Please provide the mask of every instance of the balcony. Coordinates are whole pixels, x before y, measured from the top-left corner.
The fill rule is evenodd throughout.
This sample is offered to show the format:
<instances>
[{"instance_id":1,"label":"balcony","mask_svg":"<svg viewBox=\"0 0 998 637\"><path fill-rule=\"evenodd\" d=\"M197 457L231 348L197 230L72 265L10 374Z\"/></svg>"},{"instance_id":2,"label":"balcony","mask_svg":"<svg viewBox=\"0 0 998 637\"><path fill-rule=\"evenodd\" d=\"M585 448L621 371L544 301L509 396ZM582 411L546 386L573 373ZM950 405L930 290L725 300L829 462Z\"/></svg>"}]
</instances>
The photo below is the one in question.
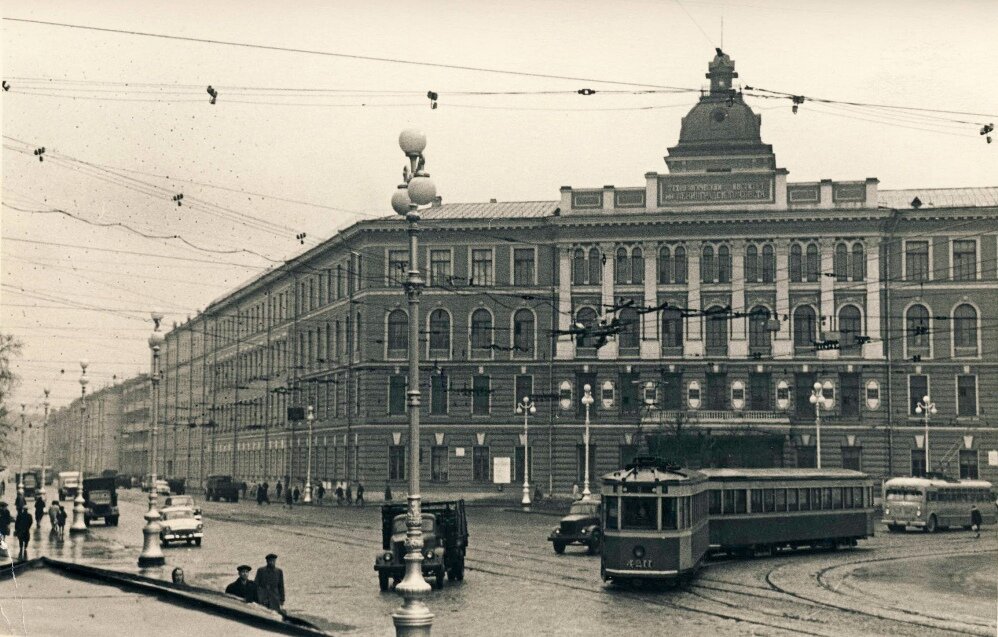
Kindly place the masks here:
<instances>
[{"instance_id":1,"label":"balcony","mask_svg":"<svg viewBox=\"0 0 998 637\"><path fill-rule=\"evenodd\" d=\"M732 425L742 423L790 425L790 416L787 412L781 411L689 410L664 410L642 415L641 424L658 425L675 425L678 421L687 426L710 425L717 424Z\"/></svg>"}]
</instances>

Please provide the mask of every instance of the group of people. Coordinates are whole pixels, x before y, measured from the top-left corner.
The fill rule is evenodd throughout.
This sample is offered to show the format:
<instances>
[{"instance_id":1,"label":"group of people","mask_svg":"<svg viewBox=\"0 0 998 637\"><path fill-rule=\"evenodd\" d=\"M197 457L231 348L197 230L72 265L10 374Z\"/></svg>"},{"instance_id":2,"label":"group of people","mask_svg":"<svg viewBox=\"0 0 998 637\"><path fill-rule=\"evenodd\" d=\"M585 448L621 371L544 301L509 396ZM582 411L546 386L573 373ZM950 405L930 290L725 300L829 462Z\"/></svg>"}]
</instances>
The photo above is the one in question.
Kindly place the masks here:
<instances>
[{"instance_id":1,"label":"group of people","mask_svg":"<svg viewBox=\"0 0 998 637\"><path fill-rule=\"evenodd\" d=\"M365 505L363 483L356 481L356 492L354 492L352 482L338 483L335 489L337 504L341 506L345 503L362 507ZM291 508L301 500L304 492L297 485L292 488L287 488L279 479L275 486L276 499L280 502L283 494L283 506ZM269 490L271 485L265 481L255 487L257 505L270 504ZM326 493L326 486L320 481L315 486L313 492L316 504L323 505ZM390 490L388 498L390 501Z\"/></svg>"},{"instance_id":2,"label":"group of people","mask_svg":"<svg viewBox=\"0 0 998 637\"><path fill-rule=\"evenodd\" d=\"M0 543L4 551L8 550L3 539L10 535L10 524L14 524L14 535L18 541L18 560L28 560L27 548L30 541L30 530L34 524L39 530L46 511L45 501L41 495L36 496L34 503L35 516L33 521L27 505L27 501L22 494L18 494L15 502L16 514L12 515L5 501L0 501ZM60 537L64 536L65 523L67 519L67 514L65 509L58 500L53 500L48 508L52 535Z\"/></svg>"},{"instance_id":3,"label":"group of people","mask_svg":"<svg viewBox=\"0 0 998 637\"><path fill-rule=\"evenodd\" d=\"M226 587L225 593L242 599L248 603L257 603L278 612L283 613L283 605L285 601L285 592L283 571L276 567L277 554L271 553L265 557L266 565L257 569L254 580L249 580L249 574L252 570L251 566L243 564L237 567L238 578Z\"/></svg>"}]
</instances>

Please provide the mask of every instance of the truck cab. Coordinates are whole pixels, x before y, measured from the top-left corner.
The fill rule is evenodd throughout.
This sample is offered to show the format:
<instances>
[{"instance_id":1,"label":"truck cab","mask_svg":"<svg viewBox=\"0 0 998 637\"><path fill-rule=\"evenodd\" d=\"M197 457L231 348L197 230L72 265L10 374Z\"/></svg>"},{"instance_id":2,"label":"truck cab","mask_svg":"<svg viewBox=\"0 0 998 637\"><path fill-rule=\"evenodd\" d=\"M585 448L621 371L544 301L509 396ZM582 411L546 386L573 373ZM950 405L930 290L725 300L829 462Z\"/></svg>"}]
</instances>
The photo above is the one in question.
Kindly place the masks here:
<instances>
[{"instance_id":1,"label":"truck cab","mask_svg":"<svg viewBox=\"0 0 998 637\"><path fill-rule=\"evenodd\" d=\"M119 512L117 504L116 481L114 477L84 478L83 485L84 509L84 522L88 527L95 518L103 518L106 526L118 526Z\"/></svg>"},{"instance_id":2,"label":"truck cab","mask_svg":"<svg viewBox=\"0 0 998 637\"><path fill-rule=\"evenodd\" d=\"M58 474L58 496L59 500L71 499L75 498L79 487L80 479L80 472L76 471L65 471Z\"/></svg>"},{"instance_id":3,"label":"truck cab","mask_svg":"<svg viewBox=\"0 0 998 637\"><path fill-rule=\"evenodd\" d=\"M572 503L569 514L561 519L559 526L554 528L548 539L552 542L555 553L562 554L566 546L572 544L579 544L587 547L589 554L599 553L601 538L601 502L597 499L583 499Z\"/></svg>"},{"instance_id":4,"label":"truck cab","mask_svg":"<svg viewBox=\"0 0 998 637\"><path fill-rule=\"evenodd\" d=\"M435 588L442 588L446 574L453 581L463 579L468 535L464 500L450 502L426 503L421 506L423 545L421 551L423 555L422 568L423 576L432 578ZM382 526L383 550L376 558L374 569L378 573L380 589L384 591L404 578L405 569L407 504L393 504L382 506Z\"/></svg>"}]
</instances>

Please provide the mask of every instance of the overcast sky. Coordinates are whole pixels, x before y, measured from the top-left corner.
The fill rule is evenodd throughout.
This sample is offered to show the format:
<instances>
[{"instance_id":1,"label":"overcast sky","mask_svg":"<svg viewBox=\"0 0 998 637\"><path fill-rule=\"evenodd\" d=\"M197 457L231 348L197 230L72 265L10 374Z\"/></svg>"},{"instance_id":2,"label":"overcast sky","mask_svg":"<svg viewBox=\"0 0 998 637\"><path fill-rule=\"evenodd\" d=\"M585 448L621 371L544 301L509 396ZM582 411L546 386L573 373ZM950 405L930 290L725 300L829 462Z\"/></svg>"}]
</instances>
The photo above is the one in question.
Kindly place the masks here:
<instances>
[{"instance_id":1,"label":"overcast sky","mask_svg":"<svg viewBox=\"0 0 998 637\"><path fill-rule=\"evenodd\" d=\"M428 133L427 165L445 201L556 200L559 186L642 185L645 171L666 171L662 156L677 141L681 116L696 102L696 93L635 93L657 87L700 88L715 46L723 46L737 64L741 84L813 97L985 114L998 111L994 34L998 13L996 2L649 1L411 2L90 2L4 2L3 16L227 42L581 78L560 80L113 33L3 20L2 74L11 89L3 93L2 326L25 342L25 356L16 366L24 381L13 402L39 402L47 385L57 406L79 395L79 359L89 358L92 388L148 370L149 310L161 308L170 322L182 319L273 263L257 255L209 253L169 240L142 238L121 228L93 226L61 214L27 212L59 209L95 223L121 222L148 234L181 236L209 250L248 249L272 259L286 258L363 216L385 215L404 162L396 143L399 130L415 125ZM806 102L794 116L788 101L753 98L747 101L762 114L763 136L794 181L878 177L881 188L998 186L998 144L987 145L977 129L998 116L948 115L961 123L919 117L912 113ZM432 111L425 93L439 92L439 107ZM209 105L208 84L220 92L215 105ZM514 95L474 95L460 92L518 92ZM576 95L581 88L597 89L595 96ZM32 150L45 146L41 163ZM294 237L306 232L306 247Z\"/></svg>"}]
</instances>

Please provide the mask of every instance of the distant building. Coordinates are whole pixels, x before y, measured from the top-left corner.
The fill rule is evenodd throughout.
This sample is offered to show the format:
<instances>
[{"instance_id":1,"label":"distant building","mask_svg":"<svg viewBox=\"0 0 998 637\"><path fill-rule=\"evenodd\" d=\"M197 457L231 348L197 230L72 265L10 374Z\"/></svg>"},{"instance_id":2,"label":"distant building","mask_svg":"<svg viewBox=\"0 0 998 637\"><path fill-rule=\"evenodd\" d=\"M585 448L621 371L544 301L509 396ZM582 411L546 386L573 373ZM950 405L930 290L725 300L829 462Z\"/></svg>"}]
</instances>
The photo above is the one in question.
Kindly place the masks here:
<instances>
[{"instance_id":1,"label":"distant building","mask_svg":"<svg viewBox=\"0 0 998 637\"><path fill-rule=\"evenodd\" d=\"M78 471L82 464L86 473L98 475L105 470L122 471L123 414L122 395L126 389L142 382L142 376L98 389L91 385L83 403L79 397L66 406L49 411L47 446L47 463L56 471ZM84 448L81 456L81 443Z\"/></svg>"},{"instance_id":2,"label":"distant building","mask_svg":"<svg viewBox=\"0 0 998 637\"><path fill-rule=\"evenodd\" d=\"M930 468L961 476L998 480L998 439L993 418L998 409L998 341L992 319L998 312L998 188L880 190L877 179L793 183L760 136L761 121L734 88L735 63L721 52L709 64L710 85L683 120L679 141L667 154L668 173L649 172L632 187L562 187L555 201L434 205L421 222L419 265L427 280L421 307L422 474L427 488L492 488L497 468L509 464L514 487L530 464L531 482L565 492L584 475L582 387L593 387L591 472L594 477L628 462L646 433L654 450L700 464L813 466L816 462L815 410L809 401L816 381L833 407L822 415L822 465L863 470L879 477L925 472L923 421L914 408L926 393L938 406L930 421ZM406 375L408 307L400 285L409 262L405 225L397 216L356 223L329 240L212 303L204 313L170 330L162 354L159 410L164 464L169 475L233 474L244 480L306 479L304 422L288 422L288 407L314 406L313 478L402 483L407 475ZM539 404L526 440L514 403L529 395Z\"/></svg>"}]
</instances>

